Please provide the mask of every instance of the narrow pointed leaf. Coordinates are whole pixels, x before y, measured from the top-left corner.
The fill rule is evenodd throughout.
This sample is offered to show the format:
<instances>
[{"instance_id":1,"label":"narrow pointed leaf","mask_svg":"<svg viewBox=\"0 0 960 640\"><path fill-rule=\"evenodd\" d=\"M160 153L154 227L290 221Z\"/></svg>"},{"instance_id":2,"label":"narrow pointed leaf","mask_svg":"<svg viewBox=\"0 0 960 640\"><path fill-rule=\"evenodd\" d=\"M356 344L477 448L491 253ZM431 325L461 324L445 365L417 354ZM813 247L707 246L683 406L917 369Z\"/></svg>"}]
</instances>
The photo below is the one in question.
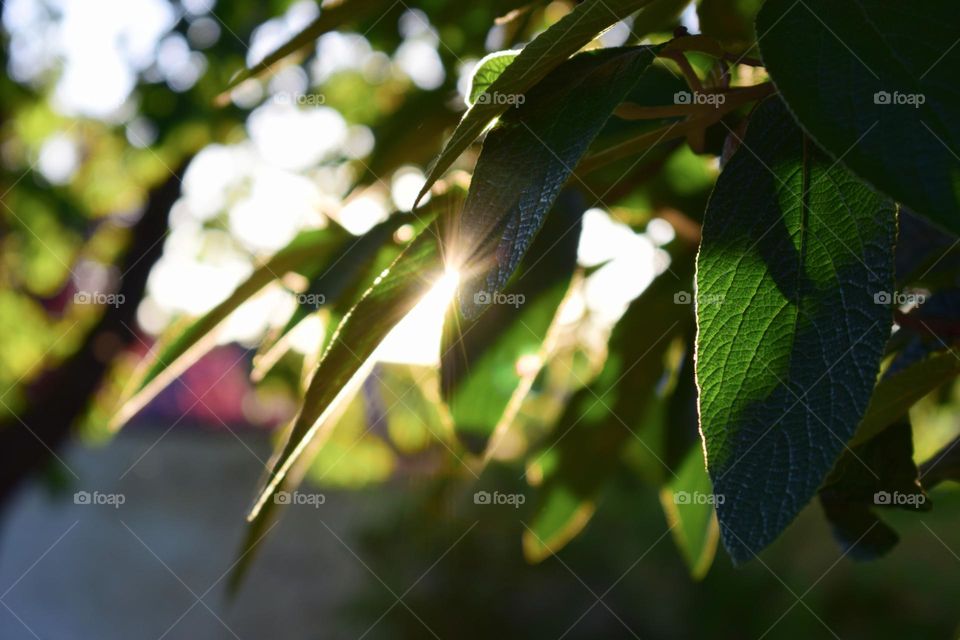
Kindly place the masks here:
<instances>
[{"instance_id":1,"label":"narrow pointed leaf","mask_svg":"<svg viewBox=\"0 0 960 640\"><path fill-rule=\"evenodd\" d=\"M513 105L497 99L497 96L512 97L523 95L550 72L607 28L649 4L652 0L584 0L572 11L526 46L514 60L487 90L492 99L476 103L465 115L431 167L424 185L416 200L419 201L468 146L485 130L492 120ZM643 34L642 19L638 17L639 24L635 26L639 36Z\"/></svg>"},{"instance_id":2,"label":"narrow pointed leaf","mask_svg":"<svg viewBox=\"0 0 960 640\"><path fill-rule=\"evenodd\" d=\"M328 337L347 311L354 305L371 281L398 256L402 248L392 242L392 235L401 225L415 222L416 218L410 213L396 213L361 236L347 239L335 254L325 261L315 273L310 274L310 284L306 291L297 296L298 305L283 327L262 344L254 360L254 367L250 377L255 381L260 380L288 349L290 333L307 317L322 310L327 310L331 316L327 319L334 324L327 333Z\"/></svg>"},{"instance_id":3,"label":"narrow pointed leaf","mask_svg":"<svg viewBox=\"0 0 960 640\"><path fill-rule=\"evenodd\" d=\"M905 416L910 408L921 399L960 374L960 359L952 351L934 351L911 365L885 376L877 385L873 393L865 415L854 437L851 441L851 445L861 444L875 437L884 430Z\"/></svg>"},{"instance_id":4,"label":"narrow pointed leaf","mask_svg":"<svg viewBox=\"0 0 960 640\"><path fill-rule=\"evenodd\" d=\"M489 310L480 319L471 321L463 317L455 304L448 309L441 352L442 394L450 408L456 430L470 449L477 451L485 448L488 438L498 429L506 429L512 417L508 409L516 410L538 372L544 357L545 345L557 311L568 291L576 266L579 237L579 221L586 205L578 193L568 192L561 198L516 275L503 293L486 301Z\"/></svg>"},{"instance_id":5,"label":"narrow pointed leaf","mask_svg":"<svg viewBox=\"0 0 960 640\"><path fill-rule=\"evenodd\" d=\"M272 469L266 484L248 517L255 518L262 507L271 497L288 471L323 426L327 424L326 419L342 400L350 396L369 370L371 356L389 332L442 278L445 268L439 241L444 231L438 223L448 218L444 215L417 236L385 273L381 274L349 313L345 316L331 340L309 385L287 442ZM458 203L445 199L418 212L422 219L440 208L450 211L459 209Z\"/></svg>"},{"instance_id":6,"label":"narrow pointed leaf","mask_svg":"<svg viewBox=\"0 0 960 640\"><path fill-rule=\"evenodd\" d=\"M717 497L723 543L736 562L748 560L778 536L816 492L865 413L893 320L889 307L875 303L875 294L891 291L893 283L893 246L896 230L895 207L826 156L805 138L780 100L772 97L756 108L744 140L718 180L706 211L697 268L697 377L701 426L711 478Z\"/></svg>"},{"instance_id":7,"label":"narrow pointed leaf","mask_svg":"<svg viewBox=\"0 0 960 640\"><path fill-rule=\"evenodd\" d=\"M523 104L503 115L498 126L487 136L476 167L460 224L457 248L470 251L463 259L464 280L460 290L460 305L463 315L470 319L477 317L485 308L474 301L477 296L492 296L502 291L539 230L547 213L573 169L612 113L654 59L655 51L649 47L607 49L579 54L560 66L528 93Z\"/></svg>"},{"instance_id":8,"label":"narrow pointed leaf","mask_svg":"<svg viewBox=\"0 0 960 640\"><path fill-rule=\"evenodd\" d=\"M673 336L681 330L690 313L688 305L673 304L678 283L671 274L666 274L656 279L630 306L613 330L609 343L609 356L600 375L571 398L544 448L533 456L532 465L542 468L544 478L538 490L536 513L523 537L524 554L528 561L537 562L556 552L582 531L592 517L597 499L618 468L618 461L627 442L634 437L644 439L637 434L656 395L656 386L664 372L664 357ZM680 277L691 277L692 261L688 255L674 263L674 272Z\"/></svg>"},{"instance_id":9,"label":"narrow pointed leaf","mask_svg":"<svg viewBox=\"0 0 960 640\"><path fill-rule=\"evenodd\" d=\"M719 538L719 531L713 499L712 486L705 465L701 446L692 448L674 478L661 490L661 501L674 541L680 550L693 579L700 580L705 577L713 562Z\"/></svg>"},{"instance_id":10,"label":"narrow pointed leaf","mask_svg":"<svg viewBox=\"0 0 960 640\"><path fill-rule=\"evenodd\" d=\"M287 246L259 267L222 302L194 322L169 342L157 344L141 367L141 372L132 385L127 397L111 425L116 429L123 425L161 391L214 346L217 330L228 316L267 285L290 272L309 272L335 251L350 235L341 229L330 228L302 232Z\"/></svg>"}]
</instances>

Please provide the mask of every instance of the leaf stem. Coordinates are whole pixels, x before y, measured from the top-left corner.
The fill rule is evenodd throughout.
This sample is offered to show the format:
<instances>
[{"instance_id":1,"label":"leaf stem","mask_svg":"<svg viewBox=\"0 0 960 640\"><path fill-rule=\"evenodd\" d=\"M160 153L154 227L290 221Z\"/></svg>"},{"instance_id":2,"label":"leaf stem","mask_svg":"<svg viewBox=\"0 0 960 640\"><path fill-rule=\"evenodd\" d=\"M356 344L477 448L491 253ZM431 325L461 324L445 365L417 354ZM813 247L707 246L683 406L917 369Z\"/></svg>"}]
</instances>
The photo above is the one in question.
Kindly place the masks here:
<instances>
[{"instance_id":1,"label":"leaf stem","mask_svg":"<svg viewBox=\"0 0 960 640\"><path fill-rule=\"evenodd\" d=\"M692 105L676 105L672 107L641 107L635 104L636 112L648 118L655 117L670 117L662 115L655 116L645 115L654 112L664 114L671 110L670 115L676 116L689 115L687 119L665 125L644 133L586 157L578 164L577 174L585 174L602 167L612 162L645 150L662 142L684 136L700 128L705 128L718 121L727 114L748 103L769 96L774 90L771 82L747 87L738 87L716 93L727 95L733 98L715 106L710 105L707 113L697 111L694 115L688 108ZM618 116L622 108L629 105L622 105L618 110ZM680 106L686 110L679 110Z\"/></svg>"}]
</instances>

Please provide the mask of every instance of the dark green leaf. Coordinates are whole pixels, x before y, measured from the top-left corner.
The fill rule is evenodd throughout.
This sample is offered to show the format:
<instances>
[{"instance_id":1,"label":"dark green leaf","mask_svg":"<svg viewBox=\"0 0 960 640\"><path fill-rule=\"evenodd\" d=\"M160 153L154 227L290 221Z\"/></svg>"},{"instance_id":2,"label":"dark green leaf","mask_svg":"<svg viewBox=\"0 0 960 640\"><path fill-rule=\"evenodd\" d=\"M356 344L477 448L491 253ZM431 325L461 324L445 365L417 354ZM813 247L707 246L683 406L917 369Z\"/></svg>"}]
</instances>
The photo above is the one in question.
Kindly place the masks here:
<instances>
[{"instance_id":1,"label":"dark green leaf","mask_svg":"<svg viewBox=\"0 0 960 640\"><path fill-rule=\"evenodd\" d=\"M888 0L767 0L757 19L762 56L772 78L801 125L832 157L841 159L855 173L895 199L950 230L960 231L960 94L955 77L960 66L960 47L955 46L960 30L960 15L954 0L928 0L924 2L892 2Z\"/></svg>"},{"instance_id":2,"label":"dark green leaf","mask_svg":"<svg viewBox=\"0 0 960 640\"><path fill-rule=\"evenodd\" d=\"M756 34L754 28L754 20L764 0L701 0L697 7L701 33L731 44L748 45L756 40Z\"/></svg>"},{"instance_id":3,"label":"dark green leaf","mask_svg":"<svg viewBox=\"0 0 960 640\"><path fill-rule=\"evenodd\" d=\"M897 507L909 510L928 510L930 505L926 495L920 486L917 467L914 463L911 427L908 421L903 420L867 443L845 451L826 480L819 493L821 505L844 552L857 559L872 559L883 555L895 545L898 539L896 534L874 514L874 509L880 507Z\"/></svg>"},{"instance_id":4,"label":"dark green leaf","mask_svg":"<svg viewBox=\"0 0 960 640\"><path fill-rule=\"evenodd\" d=\"M461 269L460 308L466 318L475 318L486 308L474 302L476 296L492 296L502 291L537 233L560 190L581 157L613 111L651 63L656 53L648 47L606 49L579 54L560 66L528 93L522 105L503 115L499 125L487 136L475 170L453 251L460 253Z\"/></svg>"},{"instance_id":5,"label":"dark green leaf","mask_svg":"<svg viewBox=\"0 0 960 640\"><path fill-rule=\"evenodd\" d=\"M424 185L417 199L419 201L468 146L487 128L491 121L513 105L504 100L498 100L497 96L508 98L523 95L555 68L587 44L605 29L649 4L652 0L584 0L572 11L526 46L514 60L487 90L492 99L476 103L465 115L431 167ZM635 29L640 36L644 33L642 15L635 21Z\"/></svg>"},{"instance_id":6,"label":"dark green leaf","mask_svg":"<svg viewBox=\"0 0 960 640\"><path fill-rule=\"evenodd\" d=\"M718 508L724 544L736 561L745 561L776 538L814 494L862 418L874 385L892 320L890 308L875 303L874 294L892 291L896 208L822 154L802 135L779 98L768 99L755 110L744 140L718 180L705 215L697 275L697 379L700 392L700 416L710 473L716 493L724 497Z\"/></svg>"}]
</instances>

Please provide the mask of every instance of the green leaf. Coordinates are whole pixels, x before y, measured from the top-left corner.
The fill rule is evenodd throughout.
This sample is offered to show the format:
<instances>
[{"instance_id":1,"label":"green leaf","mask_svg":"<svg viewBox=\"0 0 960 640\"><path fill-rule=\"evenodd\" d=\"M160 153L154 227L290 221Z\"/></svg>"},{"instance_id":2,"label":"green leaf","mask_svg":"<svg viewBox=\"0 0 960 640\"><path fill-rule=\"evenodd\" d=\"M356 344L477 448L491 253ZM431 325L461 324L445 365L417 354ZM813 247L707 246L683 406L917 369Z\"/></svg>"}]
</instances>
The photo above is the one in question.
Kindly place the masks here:
<instances>
[{"instance_id":1,"label":"green leaf","mask_svg":"<svg viewBox=\"0 0 960 640\"><path fill-rule=\"evenodd\" d=\"M381 274L353 308L343 319L332 338L310 382L288 440L273 466L266 484L248 517L252 520L274 493L288 471L312 441L323 433L320 441L329 436L332 424L328 419L341 403L354 394L373 364L371 356L389 332L444 276L445 266L439 240L443 235L451 213L459 209L458 198L437 199L417 213L422 218L427 218L441 209L445 212L410 244L385 273Z\"/></svg>"},{"instance_id":2,"label":"green leaf","mask_svg":"<svg viewBox=\"0 0 960 640\"><path fill-rule=\"evenodd\" d=\"M955 438L942 448L934 455L922 464L920 470L920 478L924 487L930 489L945 481L960 482L960 445L960 438Z\"/></svg>"},{"instance_id":3,"label":"green leaf","mask_svg":"<svg viewBox=\"0 0 960 640\"><path fill-rule=\"evenodd\" d=\"M560 485L549 487L538 506L535 519L522 534L522 546L525 559L532 563L540 562L556 553L580 533L593 516L596 508L596 500L593 496L585 498L568 487Z\"/></svg>"},{"instance_id":4,"label":"green leaf","mask_svg":"<svg viewBox=\"0 0 960 640\"><path fill-rule=\"evenodd\" d=\"M473 106L481 95L485 93L495 81L519 54L519 50L508 50L495 52L487 55L478 62L471 77L470 88L466 100L467 107ZM491 94L487 94L486 98L491 98Z\"/></svg>"},{"instance_id":5,"label":"green leaf","mask_svg":"<svg viewBox=\"0 0 960 640\"><path fill-rule=\"evenodd\" d=\"M267 285L290 272L307 272L318 267L349 238L349 234L339 228L302 231L291 243L255 270L231 295L168 342L159 342L141 366L141 371L134 381L111 425L113 429L119 428L138 412L162 390L215 345L218 329L230 314Z\"/></svg>"},{"instance_id":6,"label":"green leaf","mask_svg":"<svg viewBox=\"0 0 960 640\"><path fill-rule=\"evenodd\" d=\"M759 105L750 122L745 139L719 178L705 214L697 272L697 376L701 424L714 491L724 498L717 505L724 544L736 562L745 561L775 539L813 495L860 422L869 401L892 322L891 310L875 302L874 295L892 290L896 208L824 155L804 137L779 99L772 98Z\"/></svg>"},{"instance_id":7,"label":"green leaf","mask_svg":"<svg viewBox=\"0 0 960 640\"><path fill-rule=\"evenodd\" d=\"M711 482L707 472L701 446L696 446L691 449L676 476L660 491L661 502L674 539L694 579L701 580L706 576L715 556L719 535L719 526L717 521Z\"/></svg>"},{"instance_id":8,"label":"green leaf","mask_svg":"<svg viewBox=\"0 0 960 640\"><path fill-rule=\"evenodd\" d=\"M569 13L526 46L486 91L493 99L478 103L468 110L430 169L426 181L417 198L417 203L461 154L487 127L491 121L512 106L505 101L497 100L495 96L515 97L523 95L555 68L587 44L605 29L629 16L651 2L651 0L584 0ZM635 31L639 36L644 34L642 14L635 21Z\"/></svg>"},{"instance_id":9,"label":"green leaf","mask_svg":"<svg viewBox=\"0 0 960 640\"><path fill-rule=\"evenodd\" d=\"M489 301L489 309L480 320L468 320L462 316L454 304L448 309L441 352L442 394L450 408L456 430L471 450L479 451L486 447L487 439L498 430L506 429L540 369L547 347L546 343L558 308L568 291L576 266L580 221L585 206L579 194L568 191L559 198L558 203L515 276L503 294Z\"/></svg>"},{"instance_id":10,"label":"green leaf","mask_svg":"<svg viewBox=\"0 0 960 640\"><path fill-rule=\"evenodd\" d=\"M950 230L960 231L960 96L955 74L960 66L960 47L955 46L960 29L960 14L952 0L901 3L887 0L803 0L767 0L757 19L761 53L771 77L802 127L827 151L876 188Z\"/></svg>"},{"instance_id":11,"label":"green leaf","mask_svg":"<svg viewBox=\"0 0 960 640\"><path fill-rule=\"evenodd\" d=\"M321 14L301 31L284 44L251 67L240 72L217 98L218 104L225 104L229 99L229 91L248 79L261 76L288 57L302 50L313 47L317 38L325 33L335 30L370 15L379 7L387 10L391 5L383 0L345 0L331 7L322 9Z\"/></svg>"},{"instance_id":12,"label":"green leaf","mask_svg":"<svg viewBox=\"0 0 960 640\"><path fill-rule=\"evenodd\" d=\"M919 482L919 472L913 460L912 432L910 422L902 418L895 426L869 441L844 452L819 492L821 505L844 552L856 559L873 559L885 554L896 544L898 537L894 531L874 514L875 508L896 507L914 511L929 510L931 506Z\"/></svg>"},{"instance_id":13,"label":"green leaf","mask_svg":"<svg viewBox=\"0 0 960 640\"><path fill-rule=\"evenodd\" d=\"M254 365L250 378L255 382L260 381L289 348L289 337L294 328L309 316L322 310L329 311L330 317L326 319L334 325L326 334L331 336L333 328L359 299L369 283L399 255L401 248L392 242L393 233L403 224L416 224L418 220L413 213L395 213L362 235L347 239L333 257L324 262L316 272L310 274L310 284L306 291L297 296L298 304L284 326L278 331L264 340L253 361Z\"/></svg>"},{"instance_id":14,"label":"green leaf","mask_svg":"<svg viewBox=\"0 0 960 640\"><path fill-rule=\"evenodd\" d=\"M866 412L850 445L854 446L865 443L905 416L915 403L947 382L960 374L960 359L951 351L935 351L918 361L902 369L887 375L876 385Z\"/></svg>"},{"instance_id":15,"label":"green leaf","mask_svg":"<svg viewBox=\"0 0 960 640\"><path fill-rule=\"evenodd\" d=\"M741 45L748 45L756 40L756 34L754 28L754 20L764 0L701 0L697 8L701 33L721 41Z\"/></svg>"},{"instance_id":16,"label":"green leaf","mask_svg":"<svg viewBox=\"0 0 960 640\"><path fill-rule=\"evenodd\" d=\"M681 257L671 265L674 273L660 276L633 302L613 330L608 347L610 354L600 375L571 398L544 448L535 454L529 465L535 473L543 476L535 515L523 537L524 556L531 562L537 562L556 552L583 530L593 513L598 497L619 466L618 461L630 437L638 438L646 451L656 455L637 432L644 426L647 413L656 397L656 387L665 371L665 356L673 336L681 331L690 312L689 306L673 304L678 282L689 284L692 259Z\"/></svg>"},{"instance_id":17,"label":"green leaf","mask_svg":"<svg viewBox=\"0 0 960 640\"><path fill-rule=\"evenodd\" d=\"M463 315L470 319L477 317L486 307L475 303L477 296L492 296L502 291L539 230L558 193L592 140L596 137L611 114L654 59L655 49L648 47L606 49L579 54L560 66L530 91L522 105L503 115L498 126L487 137L475 169L453 251L458 253L464 275L460 290L460 305Z\"/></svg>"}]
</instances>

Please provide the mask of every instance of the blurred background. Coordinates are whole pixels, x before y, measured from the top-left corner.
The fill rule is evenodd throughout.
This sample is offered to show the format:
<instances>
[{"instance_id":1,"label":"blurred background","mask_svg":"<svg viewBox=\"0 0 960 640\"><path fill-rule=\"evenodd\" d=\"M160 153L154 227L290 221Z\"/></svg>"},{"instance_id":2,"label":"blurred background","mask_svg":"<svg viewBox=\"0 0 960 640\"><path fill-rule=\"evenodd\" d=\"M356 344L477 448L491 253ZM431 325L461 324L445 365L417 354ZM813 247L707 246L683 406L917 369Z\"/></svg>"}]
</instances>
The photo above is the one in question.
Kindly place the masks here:
<instances>
[{"instance_id":1,"label":"blurred background","mask_svg":"<svg viewBox=\"0 0 960 640\"><path fill-rule=\"evenodd\" d=\"M283 426L291 418L332 316L314 312L299 323L263 372L261 343L282 328L301 301L288 282L274 281L238 308L218 330L209 350L119 432L110 425L124 386L153 345L224 300L265 259L308 229L340 229L357 236L413 204L427 166L463 113L472 69L489 52L520 47L573 9L573 2L351 0L357 9L298 58L216 100L239 70L255 64L321 16L315 0L246 2L203 0L10 0L0 3L0 421L5 501L0 533L0 638L487 638L498 633L536 638L956 638L956 595L960 581L960 495L948 484L933 491L934 512L884 514L902 541L888 557L868 563L853 562L836 543L815 504L760 558L739 569L707 543L707 575L690 575L643 443L626 445L567 547L534 563L521 540L530 537L540 468L511 460L512 444L479 476L438 435L444 419L435 387L442 322L449 295L429 295L379 349L375 371L351 403L277 522L256 536L260 543L234 599L225 594L244 547L245 516ZM669 266L679 247L696 248L701 214L719 169L718 153L695 154L688 145L661 145L625 182L597 180L603 199L585 213L577 256L586 276L564 302L560 323L567 328L557 365L543 368L520 417L533 425L558 411L551 390L566 376L596 372L611 325ZM675 2L653 37L665 40L677 27L749 43L757 1ZM926 459L958 432L955 389L948 387L913 410L917 459ZM689 422L689 405L662 404L645 419L663 424ZM593 46L615 46L632 40L628 20L605 32ZM72 432L34 433L45 424L72 426ZM477 155L471 149L455 167L469 170ZM394 230L394 246L412 233L406 224ZM665 74L661 91L677 90Z\"/></svg>"}]
</instances>

